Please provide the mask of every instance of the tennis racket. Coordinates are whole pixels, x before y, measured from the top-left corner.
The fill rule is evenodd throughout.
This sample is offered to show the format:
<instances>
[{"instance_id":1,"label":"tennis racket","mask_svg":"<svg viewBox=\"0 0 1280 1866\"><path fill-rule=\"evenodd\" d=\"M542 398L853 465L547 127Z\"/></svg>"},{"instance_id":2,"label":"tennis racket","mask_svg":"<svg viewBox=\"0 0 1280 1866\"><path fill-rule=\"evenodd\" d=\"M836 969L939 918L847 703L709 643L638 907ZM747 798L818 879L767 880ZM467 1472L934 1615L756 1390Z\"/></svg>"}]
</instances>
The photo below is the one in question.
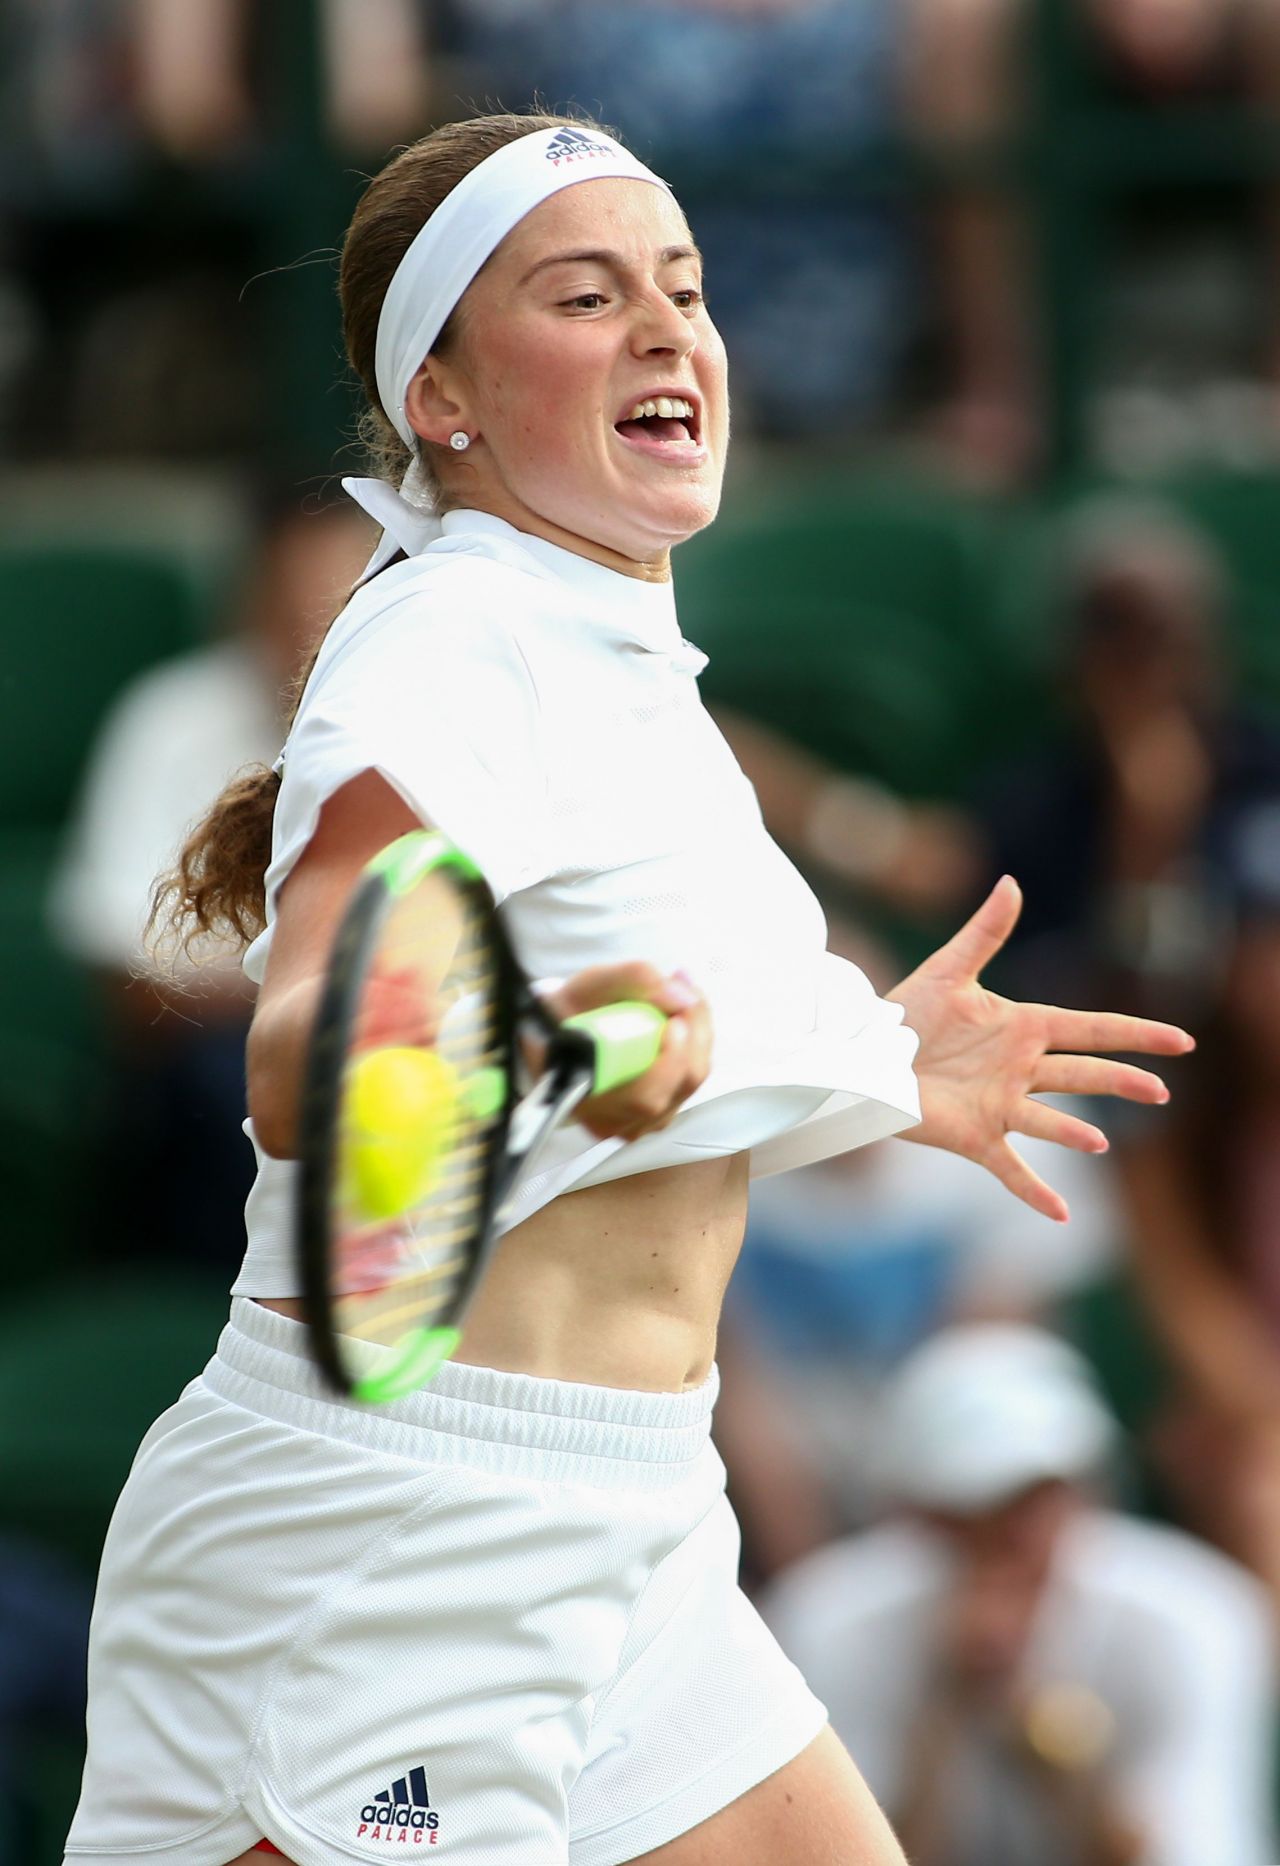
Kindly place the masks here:
<instances>
[{"instance_id":1,"label":"tennis racket","mask_svg":"<svg viewBox=\"0 0 1280 1866\"><path fill-rule=\"evenodd\" d=\"M651 1004L628 1001L555 1021L537 1000L506 939L489 890L475 865L441 834L423 829L390 843L364 870L336 935L308 1053L301 1102L296 1244L315 1360L337 1391L374 1404L388 1401L423 1385L457 1346L467 1304L481 1278L510 1194L547 1136L583 1099L641 1076L658 1055L667 1018ZM532 1078L528 1038L544 1053Z\"/></svg>"}]
</instances>

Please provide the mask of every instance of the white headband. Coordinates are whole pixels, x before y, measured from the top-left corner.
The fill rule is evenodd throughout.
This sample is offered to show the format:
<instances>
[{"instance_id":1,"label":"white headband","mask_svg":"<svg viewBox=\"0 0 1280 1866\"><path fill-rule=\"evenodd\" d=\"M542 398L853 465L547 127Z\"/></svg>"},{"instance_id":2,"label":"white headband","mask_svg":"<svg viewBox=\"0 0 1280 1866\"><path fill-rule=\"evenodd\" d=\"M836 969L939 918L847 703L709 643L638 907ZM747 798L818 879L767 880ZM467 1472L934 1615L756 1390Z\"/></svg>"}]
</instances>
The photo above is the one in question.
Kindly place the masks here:
<instances>
[{"instance_id":1,"label":"white headband","mask_svg":"<svg viewBox=\"0 0 1280 1866\"><path fill-rule=\"evenodd\" d=\"M376 349L376 379L382 407L404 443L416 453L419 441L407 417L405 404L409 386L467 288L507 234L536 206L565 187L593 178L636 178L668 189L669 185L609 136L564 125L518 138L479 163L448 195L416 235L390 282L380 315ZM414 556L439 532L439 520L424 505L425 485L415 459L400 491L381 480L343 479L344 489L384 527L384 536L360 581L366 581L402 550Z\"/></svg>"}]
</instances>

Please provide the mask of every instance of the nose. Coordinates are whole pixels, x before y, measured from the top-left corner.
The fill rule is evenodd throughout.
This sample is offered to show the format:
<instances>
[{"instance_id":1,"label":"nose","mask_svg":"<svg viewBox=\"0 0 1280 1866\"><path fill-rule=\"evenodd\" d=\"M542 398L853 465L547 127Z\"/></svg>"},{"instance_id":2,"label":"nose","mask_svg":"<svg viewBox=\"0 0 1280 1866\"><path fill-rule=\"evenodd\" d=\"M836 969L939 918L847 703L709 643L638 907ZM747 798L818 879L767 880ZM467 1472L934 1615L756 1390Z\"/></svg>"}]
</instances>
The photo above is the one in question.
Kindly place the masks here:
<instances>
[{"instance_id":1,"label":"nose","mask_svg":"<svg viewBox=\"0 0 1280 1866\"><path fill-rule=\"evenodd\" d=\"M690 355L697 346L697 334L687 315L675 306L668 295L655 287L640 304L633 324L632 347L637 356L650 355L657 351L670 353L680 359Z\"/></svg>"}]
</instances>

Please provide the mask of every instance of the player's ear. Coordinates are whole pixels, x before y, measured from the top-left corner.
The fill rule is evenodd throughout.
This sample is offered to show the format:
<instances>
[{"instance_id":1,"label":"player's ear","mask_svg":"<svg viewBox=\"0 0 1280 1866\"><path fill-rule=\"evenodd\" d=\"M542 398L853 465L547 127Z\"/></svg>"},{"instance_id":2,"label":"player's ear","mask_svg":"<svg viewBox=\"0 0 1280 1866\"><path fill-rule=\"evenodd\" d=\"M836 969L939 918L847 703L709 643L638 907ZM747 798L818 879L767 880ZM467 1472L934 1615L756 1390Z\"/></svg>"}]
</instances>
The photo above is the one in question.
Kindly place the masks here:
<instances>
[{"instance_id":1,"label":"player's ear","mask_svg":"<svg viewBox=\"0 0 1280 1866\"><path fill-rule=\"evenodd\" d=\"M475 427L467 419L467 413L443 367L436 359L428 357L412 380L406 393L405 408L410 425L424 440L439 445L448 445L453 432Z\"/></svg>"}]
</instances>

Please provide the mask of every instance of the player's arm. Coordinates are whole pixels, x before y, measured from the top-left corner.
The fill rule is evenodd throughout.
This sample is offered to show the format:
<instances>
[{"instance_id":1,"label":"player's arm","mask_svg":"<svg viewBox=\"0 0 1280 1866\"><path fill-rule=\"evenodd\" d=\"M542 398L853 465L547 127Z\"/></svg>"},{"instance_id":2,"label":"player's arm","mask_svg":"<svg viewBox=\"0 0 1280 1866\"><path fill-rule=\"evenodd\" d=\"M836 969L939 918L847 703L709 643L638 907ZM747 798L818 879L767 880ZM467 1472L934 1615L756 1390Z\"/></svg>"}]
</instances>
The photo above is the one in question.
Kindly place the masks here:
<instances>
[{"instance_id":1,"label":"player's arm","mask_svg":"<svg viewBox=\"0 0 1280 1866\"><path fill-rule=\"evenodd\" d=\"M385 844L422 825L412 810L380 775L370 769L350 781L325 802L314 835L281 889L268 962L248 1039L247 1052L248 1105L258 1142L269 1155L283 1159L294 1155L299 1093L308 1043L335 934L363 867Z\"/></svg>"},{"instance_id":2,"label":"player's arm","mask_svg":"<svg viewBox=\"0 0 1280 1866\"><path fill-rule=\"evenodd\" d=\"M270 953L247 1047L248 1103L257 1138L265 1153L281 1159L295 1156L300 1091L310 1034L318 1009L327 963L337 928L365 864L395 838L424 824L380 774L370 770L349 781L325 803L314 835L281 889ZM589 968L567 981L546 1002L557 1018L628 998L646 999L668 1014L669 1021L658 1060L638 1080L582 1102L574 1117L598 1136L632 1138L665 1126L704 1079L709 1066L711 1031L706 1001L685 979L665 977L654 967L640 961Z\"/></svg>"}]
</instances>

